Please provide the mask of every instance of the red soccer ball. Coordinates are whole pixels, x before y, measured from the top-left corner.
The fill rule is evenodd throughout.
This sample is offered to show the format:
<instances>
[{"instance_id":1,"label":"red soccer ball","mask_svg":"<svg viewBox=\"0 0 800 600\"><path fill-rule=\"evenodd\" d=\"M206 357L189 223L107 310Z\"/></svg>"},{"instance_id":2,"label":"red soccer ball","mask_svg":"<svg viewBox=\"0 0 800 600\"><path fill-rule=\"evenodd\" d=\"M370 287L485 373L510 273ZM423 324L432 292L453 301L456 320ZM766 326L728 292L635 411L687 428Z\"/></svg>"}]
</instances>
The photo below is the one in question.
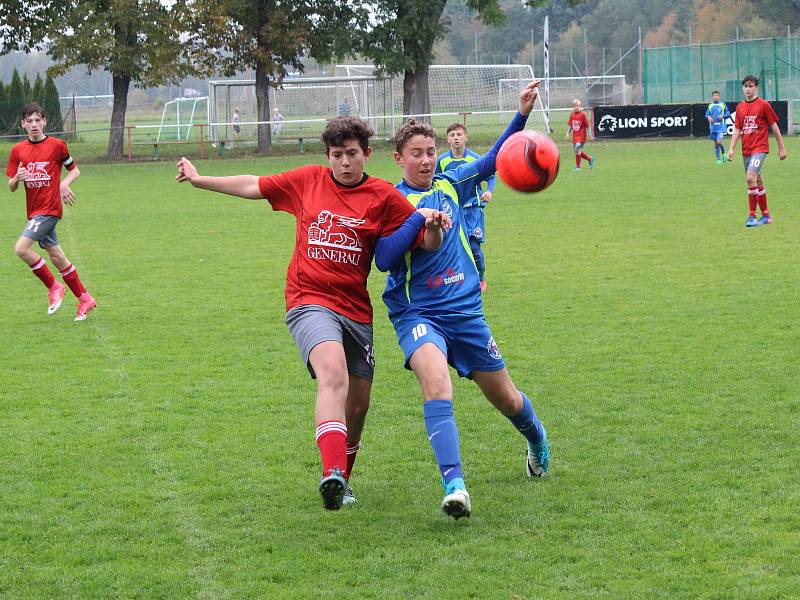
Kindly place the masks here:
<instances>
[{"instance_id":1,"label":"red soccer ball","mask_svg":"<svg viewBox=\"0 0 800 600\"><path fill-rule=\"evenodd\" d=\"M559 170L560 158L559 150L553 140L545 134L531 130L524 130L513 134L504 142L497 156L496 163L496 169L504 183L515 190L526 193L543 191L556 179Z\"/></svg>"}]
</instances>

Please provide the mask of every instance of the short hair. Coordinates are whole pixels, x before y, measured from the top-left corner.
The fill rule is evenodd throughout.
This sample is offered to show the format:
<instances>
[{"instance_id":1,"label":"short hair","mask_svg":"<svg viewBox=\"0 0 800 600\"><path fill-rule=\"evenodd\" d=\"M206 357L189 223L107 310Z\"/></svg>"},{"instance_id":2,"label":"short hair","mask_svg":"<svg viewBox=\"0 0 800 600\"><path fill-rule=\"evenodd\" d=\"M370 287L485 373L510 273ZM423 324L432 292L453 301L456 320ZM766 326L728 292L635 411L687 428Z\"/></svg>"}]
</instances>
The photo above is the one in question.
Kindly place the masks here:
<instances>
[{"instance_id":1,"label":"short hair","mask_svg":"<svg viewBox=\"0 0 800 600\"><path fill-rule=\"evenodd\" d=\"M46 115L44 110L41 105L35 102L31 102L24 107L21 114L23 120L27 119L30 116L37 113L39 114L41 118L46 119Z\"/></svg>"},{"instance_id":2,"label":"short hair","mask_svg":"<svg viewBox=\"0 0 800 600\"><path fill-rule=\"evenodd\" d=\"M356 140L364 152L367 152L369 145L369 140L374 134L374 132L365 121L357 117L349 116L338 116L327 121L327 123L321 135L321 139L325 145L327 153L332 146L343 146L350 140Z\"/></svg>"},{"instance_id":3,"label":"short hair","mask_svg":"<svg viewBox=\"0 0 800 600\"><path fill-rule=\"evenodd\" d=\"M435 128L430 123L424 122L418 122L412 117L397 130L395 134L395 149L397 153L401 153L403 148L414 135L421 135L435 140L437 136Z\"/></svg>"},{"instance_id":4,"label":"short hair","mask_svg":"<svg viewBox=\"0 0 800 600\"><path fill-rule=\"evenodd\" d=\"M754 75L746 75L742 80L742 85L744 85L749 82L752 82L757 88L759 84L759 82L758 78Z\"/></svg>"},{"instance_id":5,"label":"short hair","mask_svg":"<svg viewBox=\"0 0 800 600\"><path fill-rule=\"evenodd\" d=\"M718 90L713 90L712 93L712 97L715 94L720 94L720 91Z\"/></svg>"},{"instance_id":6,"label":"short hair","mask_svg":"<svg viewBox=\"0 0 800 600\"><path fill-rule=\"evenodd\" d=\"M446 133L448 134L453 131L460 129L464 131L465 135L467 132L467 128L465 124L458 122L454 122L447 128Z\"/></svg>"}]
</instances>

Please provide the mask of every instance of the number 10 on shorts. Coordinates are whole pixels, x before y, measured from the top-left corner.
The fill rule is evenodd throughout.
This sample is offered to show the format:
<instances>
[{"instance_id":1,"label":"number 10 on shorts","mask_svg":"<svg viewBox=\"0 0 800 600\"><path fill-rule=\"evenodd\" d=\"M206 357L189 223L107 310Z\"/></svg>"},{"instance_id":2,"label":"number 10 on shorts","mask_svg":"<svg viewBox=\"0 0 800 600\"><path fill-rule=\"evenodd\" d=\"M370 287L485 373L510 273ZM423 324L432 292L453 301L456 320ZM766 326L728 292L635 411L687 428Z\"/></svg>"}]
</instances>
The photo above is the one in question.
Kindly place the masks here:
<instances>
[{"instance_id":1,"label":"number 10 on shorts","mask_svg":"<svg viewBox=\"0 0 800 600\"><path fill-rule=\"evenodd\" d=\"M427 333L427 329L426 325L421 323L412 328L412 332L414 341L418 341L422 337L424 337Z\"/></svg>"}]
</instances>

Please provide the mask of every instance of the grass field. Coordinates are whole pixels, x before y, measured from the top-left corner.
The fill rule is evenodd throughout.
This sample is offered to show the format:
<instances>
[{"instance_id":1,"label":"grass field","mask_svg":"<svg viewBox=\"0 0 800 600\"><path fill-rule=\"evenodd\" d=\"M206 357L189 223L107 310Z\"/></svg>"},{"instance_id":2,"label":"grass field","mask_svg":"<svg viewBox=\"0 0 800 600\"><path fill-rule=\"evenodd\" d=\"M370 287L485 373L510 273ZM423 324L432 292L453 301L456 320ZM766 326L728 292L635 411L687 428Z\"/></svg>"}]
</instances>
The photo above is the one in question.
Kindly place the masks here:
<instances>
[{"instance_id":1,"label":"grass field","mask_svg":"<svg viewBox=\"0 0 800 600\"><path fill-rule=\"evenodd\" d=\"M467 380L455 384L465 475L473 500L473 518L452 523L440 513L441 487L422 421L421 393L403 361L380 299L383 276L371 276L378 365L372 407L352 482L359 501L354 509L324 512L317 491L319 464L312 423L314 390L283 322L283 281L294 238L293 219L266 206L176 185L173 164L86 165L74 189L79 198L58 228L62 244L100 304L85 323L74 323L72 302L47 318L45 290L12 252L24 222L24 196L0 191L0 269L4 310L0 322L0 598L498 598L795 598L800 596L800 490L797 473L797 433L800 428L800 216L798 170L800 139L788 139L789 161L769 159L764 170L775 224L748 230L741 161L717 167L707 140L595 144L596 170L574 173L565 147L561 174L551 189L535 197L500 189L488 211L486 316L517 385L531 396L554 445L550 474L534 482L524 476L524 441ZM296 158L200 162L204 174L271 173L300 165ZM370 173L396 180L399 172L383 149L368 164Z\"/></svg>"}]
</instances>

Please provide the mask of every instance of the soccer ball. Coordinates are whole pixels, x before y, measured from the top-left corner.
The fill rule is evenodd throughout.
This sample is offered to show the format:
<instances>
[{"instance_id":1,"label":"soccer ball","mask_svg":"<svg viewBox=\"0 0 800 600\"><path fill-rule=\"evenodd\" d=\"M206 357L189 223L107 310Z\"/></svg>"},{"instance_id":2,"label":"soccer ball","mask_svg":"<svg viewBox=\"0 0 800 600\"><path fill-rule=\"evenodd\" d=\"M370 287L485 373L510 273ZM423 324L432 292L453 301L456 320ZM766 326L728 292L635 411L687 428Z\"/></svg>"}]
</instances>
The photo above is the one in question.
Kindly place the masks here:
<instances>
[{"instance_id":1,"label":"soccer ball","mask_svg":"<svg viewBox=\"0 0 800 600\"><path fill-rule=\"evenodd\" d=\"M557 146L546 134L531 130L524 130L513 134L504 142L497 156L496 167L501 179L510 187L518 191L528 193L541 191L548 187L556 178L559 170L560 158Z\"/></svg>"}]
</instances>

